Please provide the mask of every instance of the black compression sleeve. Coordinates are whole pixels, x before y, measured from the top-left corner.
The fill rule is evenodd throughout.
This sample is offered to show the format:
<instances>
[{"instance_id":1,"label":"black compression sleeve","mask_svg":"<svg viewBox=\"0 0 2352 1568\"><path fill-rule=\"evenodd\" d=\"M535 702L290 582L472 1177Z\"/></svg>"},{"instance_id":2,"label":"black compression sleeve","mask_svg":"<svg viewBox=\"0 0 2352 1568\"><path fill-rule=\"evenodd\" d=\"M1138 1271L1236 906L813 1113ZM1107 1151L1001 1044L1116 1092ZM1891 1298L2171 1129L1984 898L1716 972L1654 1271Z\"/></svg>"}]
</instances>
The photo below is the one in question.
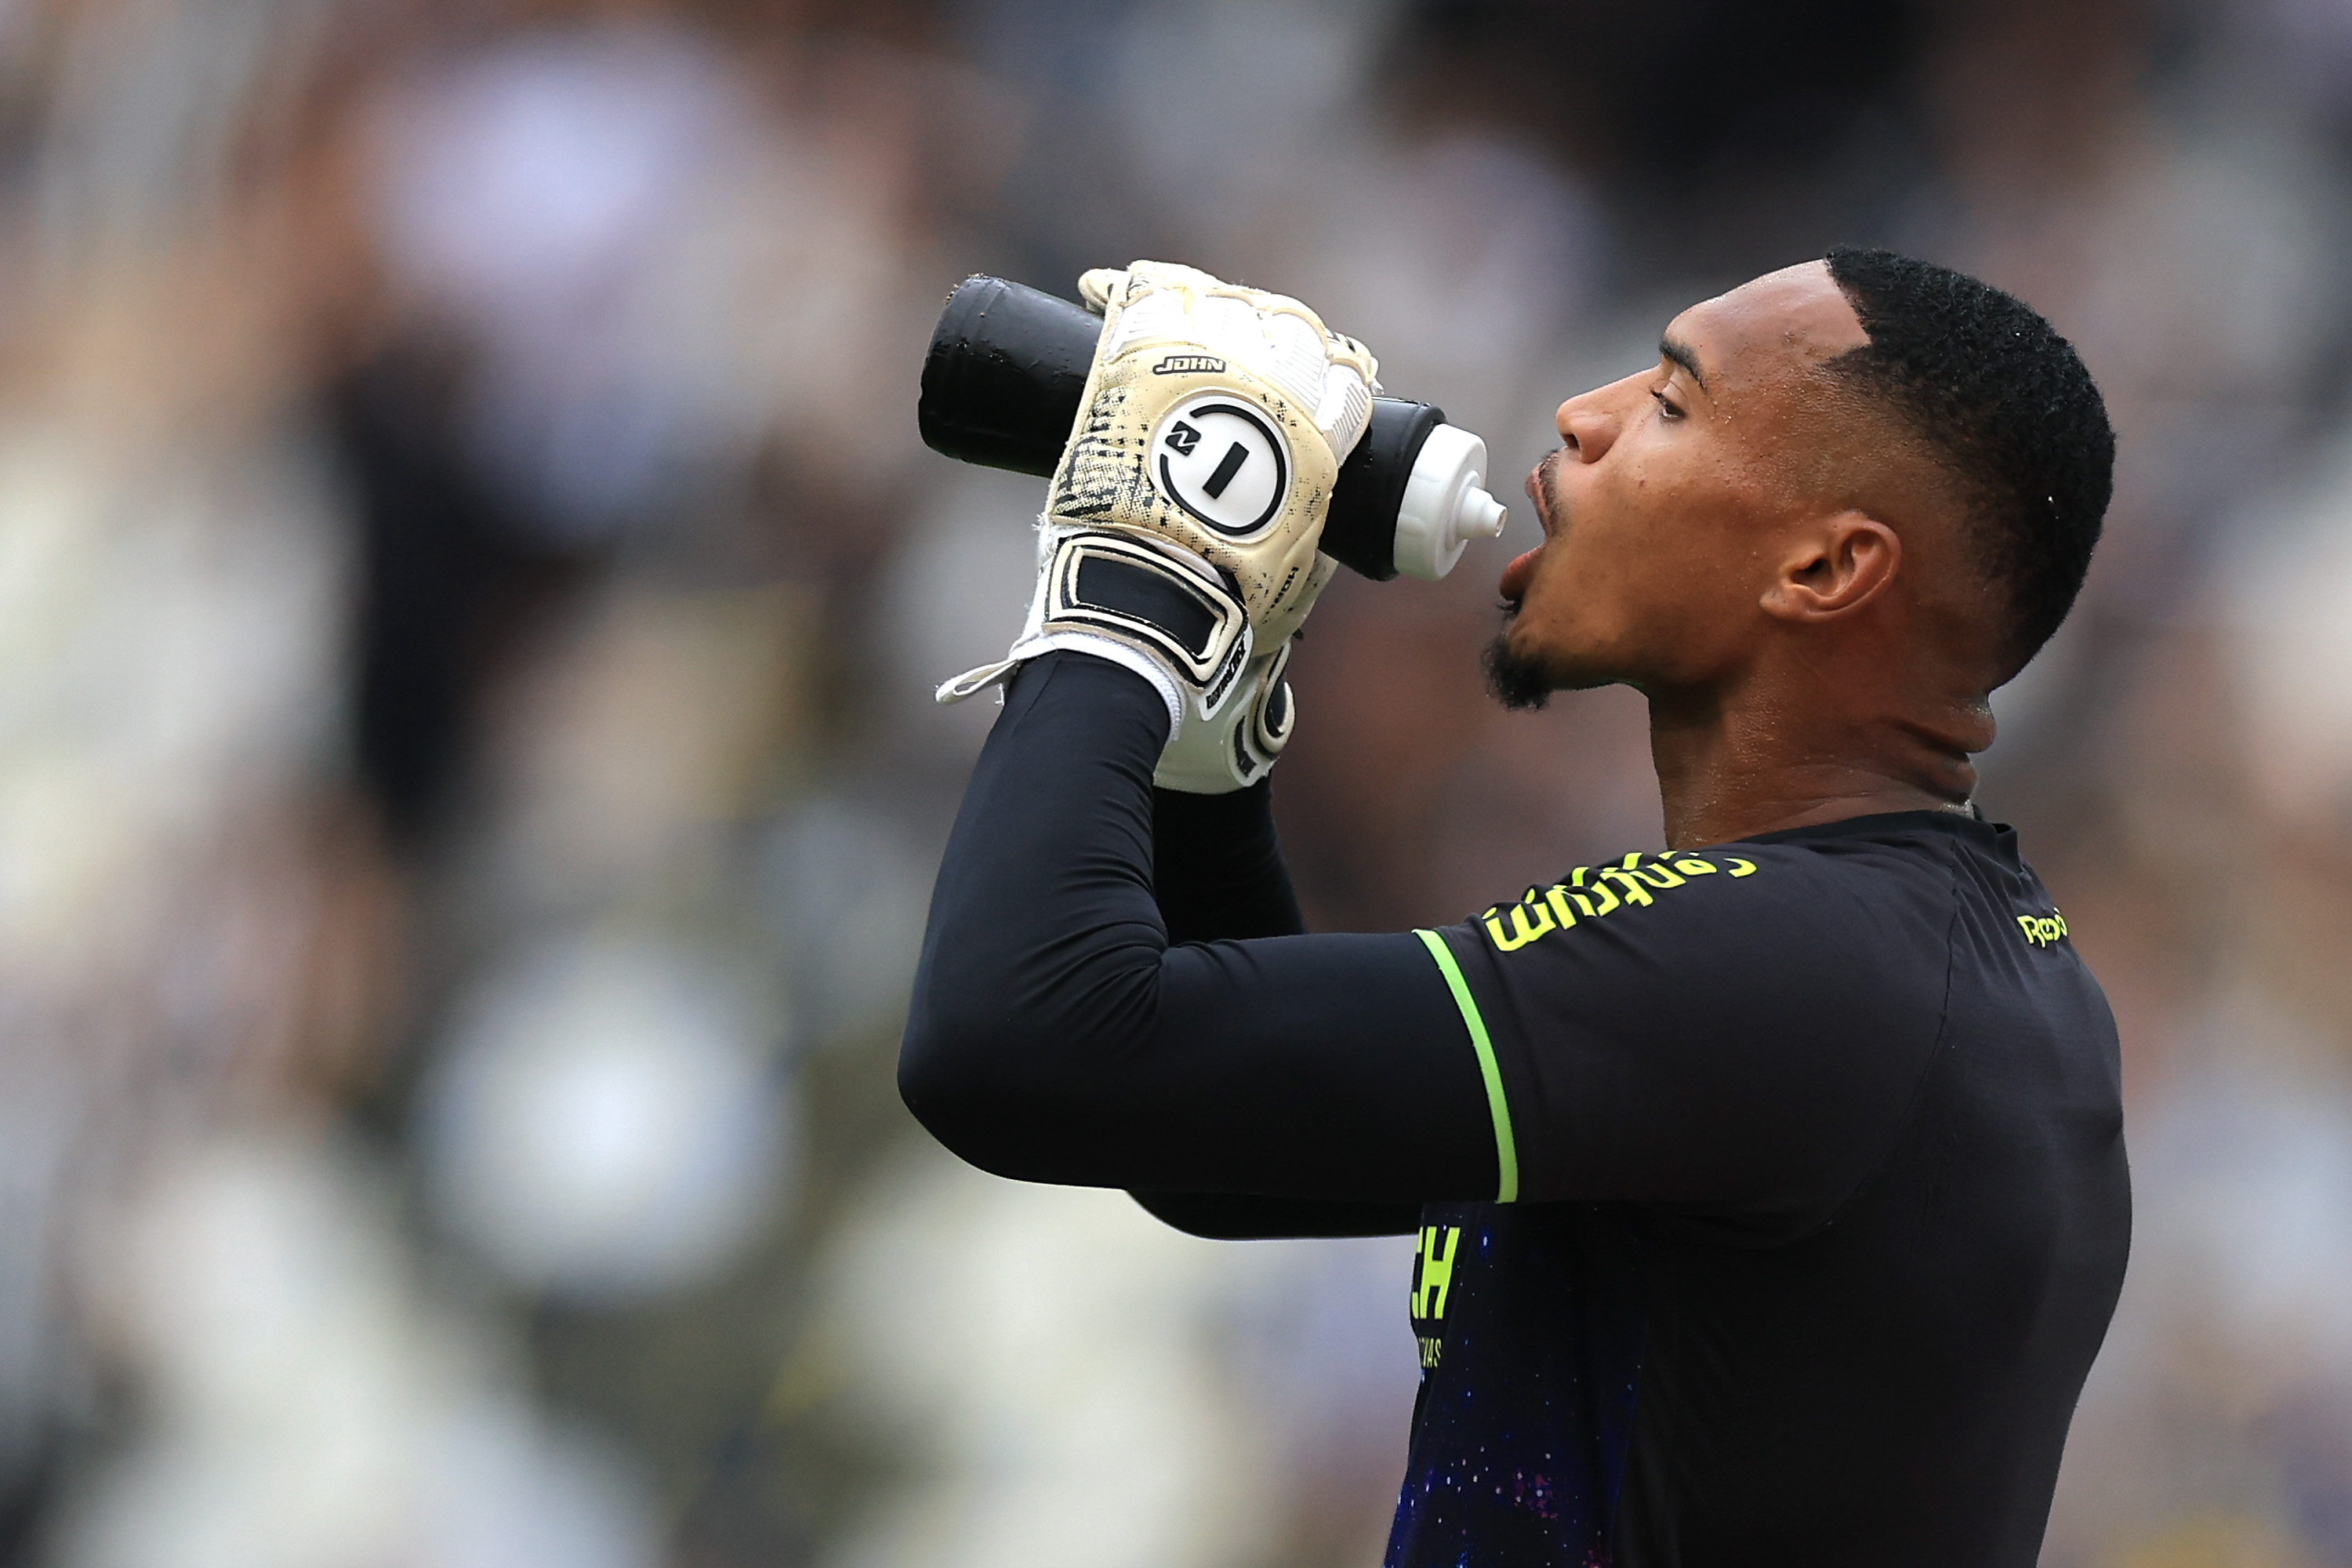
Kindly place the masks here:
<instances>
[{"instance_id":1,"label":"black compression sleeve","mask_svg":"<svg viewBox=\"0 0 2352 1568\"><path fill-rule=\"evenodd\" d=\"M1420 1227L1421 1205L1410 1202L1353 1202L1318 1198L1291 1198L1207 1194L1171 1194L1138 1192L1131 1194L1143 1208L1171 1226L1197 1237L1223 1240L1328 1238L1405 1235Z\"/></svg>"},{"instance_id":2,"label":"black compression sleeve","mask_svg":"<svg viewBox=\"0 0 2352 1568\"><path fill-rule=\"evenodd\" d=\"M1154 789L1152 796L1154 893L1171 944L1301 933L1307 929L1280 854L1272 811L1270 777L1246 789L1219 795Z\"/></svg>"},{"instance_id":3,"label":"black compression sleeve","mask_svg":"<svg viewBox=\"0 0 2352 1568\"><path fill-rule=\"evenodd\" d=\"M954 1151L981 1167L1024 1179L1183 1193L1403 1202L1493 1196L1498 1174L1492 1119L1459 1010L1428 952L1412 935L1290 935L1171 946L1153 886L1154 802L1150 782L1167 724L1156 693L1134 673L1082 654L1055 653L1028 664L1015 679L974 774L940 869L900 1062L900 1090L920 1121Z\"/></svg>"},{"instance_id":4,"label":"black compression sleeve","mask_svg":"<svg viewBox=\"0 0 2352 1568\"><path fill-rule=\"evenodd\" d=\"M1153 886L1171 944L1301 933L1307 928L1278 848L1269 778L1245 789L1217 795L1155 789L1153 793ZM1410 1233L1419 1225L1420 1205L1225 1194L1135 1192L1139 1204L1163 1222L1190 1234L1221 1239L1353 1237Z\"/></svg>"}]
</instances>

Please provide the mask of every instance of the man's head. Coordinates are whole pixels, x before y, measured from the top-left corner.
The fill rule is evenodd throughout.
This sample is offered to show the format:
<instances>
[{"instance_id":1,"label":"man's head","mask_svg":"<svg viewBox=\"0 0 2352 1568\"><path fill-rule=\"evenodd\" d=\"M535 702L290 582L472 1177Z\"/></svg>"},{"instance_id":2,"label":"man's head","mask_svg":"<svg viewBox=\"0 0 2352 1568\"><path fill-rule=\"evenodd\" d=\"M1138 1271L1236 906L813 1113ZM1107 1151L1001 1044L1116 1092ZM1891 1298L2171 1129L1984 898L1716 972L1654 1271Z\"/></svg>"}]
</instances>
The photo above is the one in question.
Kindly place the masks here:
<instances>
[{"instance_id":1,"label":"man's head","mask_svg":"<svg viewBox=\"0 0 2352 1568\"><path fill-rule=\"evenodd\" d=\"M1882 251L1842 249L1691 307L1668 326L1657 366L1568 401L1557 414L1563 443L1528 479L1546 542L1507 568L1501 588L1513 617L1488 657L1497 695L1517 706L1538 703L1546 691L1623 681L1651 692L1718 697L1765 666L1815 671L1825 686L1885 691L1895 676L1975 701L2019 670L2063 620L2081 584L2111 490L2113 440L2099 395L2072 348L2024 304L1971 278Z\"/></svg>"}]
</instances>

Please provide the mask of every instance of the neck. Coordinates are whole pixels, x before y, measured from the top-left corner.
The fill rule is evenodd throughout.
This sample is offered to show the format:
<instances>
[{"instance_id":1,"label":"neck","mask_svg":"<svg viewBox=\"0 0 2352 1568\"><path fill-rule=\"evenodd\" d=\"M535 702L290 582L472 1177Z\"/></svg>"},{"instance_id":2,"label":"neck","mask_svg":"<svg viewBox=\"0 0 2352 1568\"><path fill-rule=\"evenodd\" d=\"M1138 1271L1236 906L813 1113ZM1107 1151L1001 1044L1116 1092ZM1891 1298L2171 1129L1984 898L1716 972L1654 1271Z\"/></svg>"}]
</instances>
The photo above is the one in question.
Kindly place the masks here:
<instances>
[{"instance_id":1,"label":"neck","mask_svg":"<svg viewBox=\"0 0 2352 1568\"><path fill-rule=\"evenodd\" d=\"M1867 815L1922 809L1965 810L1977 781L1969 755L1990 744L1992 722L1981 695L1824 714L1819 707L1752 695L1741 700L1653 693L1651 698L1653 760L1658 772L1668 845L1685 848Z\"/></svg>"}]
</instances>

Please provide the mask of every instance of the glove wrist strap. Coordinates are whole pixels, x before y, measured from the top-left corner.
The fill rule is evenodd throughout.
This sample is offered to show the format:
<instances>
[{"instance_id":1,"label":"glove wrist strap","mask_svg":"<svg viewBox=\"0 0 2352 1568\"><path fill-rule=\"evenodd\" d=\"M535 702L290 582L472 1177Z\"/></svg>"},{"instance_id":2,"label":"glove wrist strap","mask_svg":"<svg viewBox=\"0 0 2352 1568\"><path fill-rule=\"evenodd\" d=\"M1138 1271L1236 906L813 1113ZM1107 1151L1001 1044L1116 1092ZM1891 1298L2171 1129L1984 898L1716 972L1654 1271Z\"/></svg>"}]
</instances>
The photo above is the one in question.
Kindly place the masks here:
<instances>
[{"instance_id":1,"label":"glove wrist strap","mask_svg":"<svg viewBox=\"0 0 2352 1568\"><path fill-rule=\"evenodd\" d=\"M936 695L943 704L962 700L1007 679L1023 661L1055 648L1076 648L1112 659L1150 679L1170 707L1171 740L1190 719L1213 717L1234 698L1255 643L1239 595L1206 564L1139 535L1097 530L1053 531L1049 519L1046 554L1027 630L1002 661L970 671L941 685Z\"/></svg>"},{"instance_id":2,"label":"glove wrist strap","mask_svg":"<svg viewBox=\"0 0 2352 1568\"><path fill-rule=\"evenodd\" d=\"M1139 536L1101 531L1068 532L1055 542L1042 584L1037 634L1091 630L1158 657L1197 698L1199 712L1209 714L1219 710L1249 658L1253 640L1240 596L1222 581L1203 574L1203 569Z\"/></svg>"}]
</instances>

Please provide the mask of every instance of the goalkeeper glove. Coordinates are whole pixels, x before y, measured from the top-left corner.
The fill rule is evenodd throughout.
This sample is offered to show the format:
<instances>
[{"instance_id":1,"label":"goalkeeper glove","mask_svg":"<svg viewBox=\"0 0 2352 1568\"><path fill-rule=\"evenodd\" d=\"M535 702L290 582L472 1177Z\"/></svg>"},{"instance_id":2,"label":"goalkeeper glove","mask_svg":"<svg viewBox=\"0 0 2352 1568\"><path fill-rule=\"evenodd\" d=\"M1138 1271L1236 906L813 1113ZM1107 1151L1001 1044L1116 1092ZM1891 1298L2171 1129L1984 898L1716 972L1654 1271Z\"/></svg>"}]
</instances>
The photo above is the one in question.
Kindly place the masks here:
<instances>
[{"instance_id":1,"label":"goalkeeper glove","mask_svg":"<svg viewBox=\"0 0 2352 1568\"><path fill-rule=\"evenodd\" d=\"M1118 662L1151 681L1169 709L1171 733L1156 781L1167 787L1216 794L1263 778L1291 731L1292 710L1282 672L1289 642L1336 566L1316 550L1337 470L1368 424L1377 364L1360 342L1329 332L1312 310L1288 297L1233 286L1189 268L1139 261L1128 269L1090 271L1080 282L1084 298L1106 318L1076 426L1053 480L1039 537L1040 575L1025 626L1004 660L954 679L939 689L941 702L960 700L1003 679L1024 660L1055 647L1079 648Z\"/></svg>"}]
</instances>

